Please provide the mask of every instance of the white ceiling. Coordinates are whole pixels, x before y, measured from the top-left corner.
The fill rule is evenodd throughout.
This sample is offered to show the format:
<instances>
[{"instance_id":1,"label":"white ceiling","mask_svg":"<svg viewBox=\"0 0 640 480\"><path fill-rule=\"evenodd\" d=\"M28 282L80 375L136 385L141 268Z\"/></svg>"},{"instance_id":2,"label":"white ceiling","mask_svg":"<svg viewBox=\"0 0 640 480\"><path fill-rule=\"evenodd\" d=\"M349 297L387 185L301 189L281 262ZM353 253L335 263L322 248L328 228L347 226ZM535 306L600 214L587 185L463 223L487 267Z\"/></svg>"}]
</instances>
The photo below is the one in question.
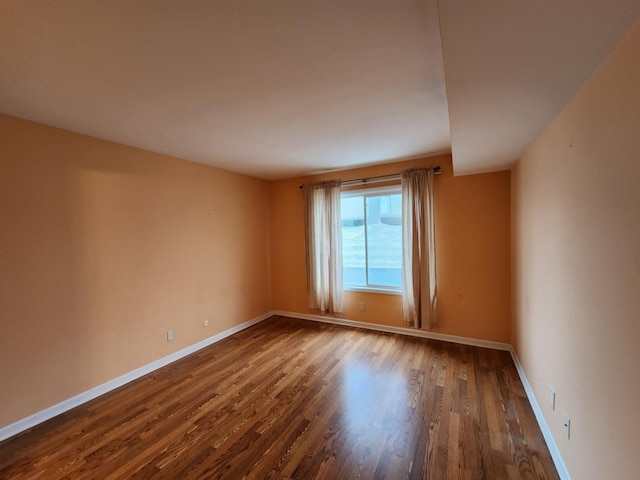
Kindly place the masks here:
<instances>
[{"instance_id":1,"label":"white ceiling","mask_svg":"<svg viewBox=\"0 0 640 480\"><path fill-rule=\"evenodd\" d=\"M455 172L460 174L508 168L551 120L640 15L639 0L520 0L440 0L440 20L435 0L267 0L171 0L0 0L0 112L267 179L387 162L453 150Z\"/></svg>"},{"instance_id":2,"label":"white ceiling","mask_svg":"<svg viewBox=\"0 0 640 480\"><path fill-rule=\"evenodd\" d=\"M59 0L52 1L0 0L0 112L268 179L412 157L426 153L451 151L437 12L435 0L333 1L274 0L257 1Z\"/></svg>"},{"instance_id":3,"label":"white ceiling","mask_svg":"<svg viewBox=\"0 0 640 480\"><path fill-rule=\"evenodd\" d=\"M452 144L454 171L456 175L506 169L513 165L567 103L595 69L615 47L640 16L640 0L439 0L439 6Z\"/></svg>"}]
</instances>

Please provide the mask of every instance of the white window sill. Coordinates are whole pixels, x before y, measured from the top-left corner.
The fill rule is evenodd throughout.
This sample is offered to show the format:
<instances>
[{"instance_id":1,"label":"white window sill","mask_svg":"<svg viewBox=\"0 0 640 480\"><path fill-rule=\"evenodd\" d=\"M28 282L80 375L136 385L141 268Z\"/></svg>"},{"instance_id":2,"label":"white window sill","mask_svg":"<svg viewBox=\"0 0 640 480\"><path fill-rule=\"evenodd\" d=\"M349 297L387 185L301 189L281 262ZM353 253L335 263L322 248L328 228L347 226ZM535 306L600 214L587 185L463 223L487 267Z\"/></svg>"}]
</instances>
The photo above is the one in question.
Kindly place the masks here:
<instances>
[{"instance_id":1,"label":"white window sill","mask_svg":"<svg viewBox=\"0 0 640 480\"><path fill-rule=\"evenodd\" d=\"M395 295L401 296L403 291L399 290L382 288L366 287L344 286L344 292L359 292L380 294Z\"/></svg>"}]
</instances>

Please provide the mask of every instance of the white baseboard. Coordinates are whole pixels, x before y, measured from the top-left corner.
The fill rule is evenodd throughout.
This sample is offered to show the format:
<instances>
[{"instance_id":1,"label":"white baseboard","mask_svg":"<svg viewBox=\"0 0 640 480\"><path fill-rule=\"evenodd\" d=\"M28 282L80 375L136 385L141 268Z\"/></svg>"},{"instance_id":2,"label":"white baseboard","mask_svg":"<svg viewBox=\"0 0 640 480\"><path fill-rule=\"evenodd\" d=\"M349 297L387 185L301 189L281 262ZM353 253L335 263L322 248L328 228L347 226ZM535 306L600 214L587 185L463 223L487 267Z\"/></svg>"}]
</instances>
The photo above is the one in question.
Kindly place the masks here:
<instances>
[{"instance_id":1,"label":"white baseboard","mask_svg":"<svg viewBox=\"0 0 640 480\"><path fill-rule=\"evenodd\" d=\"M0 441L15 435L93 399L167 365L210 345L273 316L274 312L270 311L264 314L191 345L143 366L77 395L4 427L0 428Z\"/></svg>"},{"instance_id":2,"label":"white baseboard","mask_svg":"<svg viewBox=\"0 0 640 480\"><path fill-rule=\"evenodd\" d=\"M511 347L510 352L531 406L549 450L561 480L571 480L567 467L560 453L557 445L546 421L522 366L513 347Z\"/></svg>"},{"instance_id":3,"label":"white baseboard","mask_svg":"<svg viewBox=\"0 0 640 480\"><path fill-rule=\"evenodd\" d=\"M68 399L0 429L0 441L6 439L102 395L223 339L276 315L360 328L391 333L395 333L480 347L502 350L510 352L530 403L561 480L572 480L548 426L521 364L513 348L510 344L400 327L389 326L333 317L276 310L268 312L173 353Z\"/></svg>"},{"instance_id":4,"label":"white baseboard","mask_svg":"<svg viewBox=\"0 0 640 480\"><path fill-rule=\"evenodd\" d=\"M364 322L340 318L327 316L306 314L276 310L273 314L293 318L297 318L321 322L360 328L391 333L395 333L424 338L439 340L454 343L493 349L508 351L512 350L511 345L506 343L478 339L439 333L411 328L399 327L375 324Z\"/></svg>"},{"instance_id":5,"label":"white baseboard","mask_svg":"<svg viewBox=\"0 0 640 480\"><path fill-rule=\"evenodd\" d=\"M571 480L568 470L551 433L521 364L511 344L476 339L407 328L381 325L327 316L307 314L275 310L274 314L287 317L304 319L321 322L367 329L392 333L396 333L468 345L502 350L510 352L520 378L532 408L561 480Z\"/></svg>"}]
</instances>

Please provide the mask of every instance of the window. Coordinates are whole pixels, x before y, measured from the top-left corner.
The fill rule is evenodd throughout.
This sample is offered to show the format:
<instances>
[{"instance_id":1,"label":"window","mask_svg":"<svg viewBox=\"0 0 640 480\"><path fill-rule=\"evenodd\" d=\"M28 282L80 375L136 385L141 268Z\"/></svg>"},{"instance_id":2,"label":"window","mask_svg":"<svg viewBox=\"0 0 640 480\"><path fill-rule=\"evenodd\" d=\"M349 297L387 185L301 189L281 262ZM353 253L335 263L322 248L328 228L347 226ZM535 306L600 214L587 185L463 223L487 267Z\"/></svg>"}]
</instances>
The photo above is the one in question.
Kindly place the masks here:
<instances>
[{"instance_id":1,"label":"window","mask_svg":"<svg viewBox=\"0 0 640 480\"><path fill-rule=\"evenodd\" d=\"M341 193L341 215L343 254L343 276L344 288L348 290L391 291L400 293L402 286L402 226L401 215L402 207L400 186L351 191Z\"/></svg>"}]
</instances>

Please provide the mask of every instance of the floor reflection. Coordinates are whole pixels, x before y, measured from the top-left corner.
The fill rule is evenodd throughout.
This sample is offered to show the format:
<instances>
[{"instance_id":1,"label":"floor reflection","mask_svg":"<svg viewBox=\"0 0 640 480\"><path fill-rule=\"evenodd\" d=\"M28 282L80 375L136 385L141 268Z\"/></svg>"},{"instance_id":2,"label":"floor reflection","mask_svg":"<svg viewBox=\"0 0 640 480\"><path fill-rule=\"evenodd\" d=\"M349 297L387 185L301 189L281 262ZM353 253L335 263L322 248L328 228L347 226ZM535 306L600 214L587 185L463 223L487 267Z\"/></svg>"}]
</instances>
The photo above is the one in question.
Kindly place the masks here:
<instances>
[{"instance_id":1,"label":"floor reflection","mask_svg":"<svg viewBox=\"0 0 640 480\"><path fill-rule=\"evenodd\" d=\"M346 429L350 437L361 448L374 448L380 445L381 436L399 436L398 441L404 436L405 426L407 419L407 380L404 375L393 371L379 371L374 367L361 361L349 363L343 370L343 385L342 392Z\"/></svg>"}]
</instances>

